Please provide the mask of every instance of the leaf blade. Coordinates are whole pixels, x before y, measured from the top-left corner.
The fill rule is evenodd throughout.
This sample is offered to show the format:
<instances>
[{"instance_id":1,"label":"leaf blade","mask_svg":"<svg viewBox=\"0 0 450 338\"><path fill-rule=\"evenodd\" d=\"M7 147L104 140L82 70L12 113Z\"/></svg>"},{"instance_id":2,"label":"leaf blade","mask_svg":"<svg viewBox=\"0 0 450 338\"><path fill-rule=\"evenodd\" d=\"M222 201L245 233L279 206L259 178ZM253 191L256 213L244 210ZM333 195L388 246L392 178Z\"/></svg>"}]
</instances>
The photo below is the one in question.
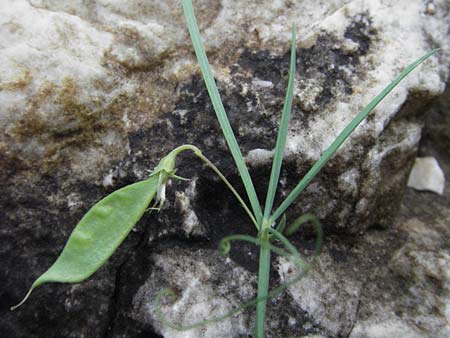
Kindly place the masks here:
<instances>
[{"instance_id":1,"label":"leaf blade","mask_svg":"<svg viewBox=\"0 0 450 338\"><path fill-rule=\"evenodd\" d=\"M270 178L266 199L264 211L264 218L269 218L273 205L281 169L286 142L288 129L292 108L294 83L295 79L296 65L296 36L295 25L293 25L292 30L291 46L290 65L289 76L287 90L280 123L275 149Z\"/></svg>"},{"instance_id":2,"label":"leaf blade","mask_svg":"<svg viewBox=\"0 0 450 338\"><path fill-rule=\"evenodd\" d=\"M262 212L255 189L240 149L223 106L206 54L201 41L200 35L191 0L183 0L182 3L185 17L190 35L203 77L206 86L217 117L227 143L242 179L246 191L255 217L259 224L262 217Z\"/></svg>"},{"instance_id":3,"label":"leaf blade","mask_svg":"<svg viewBox=\"0 0 450 338\"><path fill-rule=\"evenodd\" d=\"M341 132L333 142L325 151L319 159L301 180L277 209L271 217L272 222L276 221L295 200L298 196L307 186L339 148L355 129L379 103L412 71L423 62L439 50L440 49L434 49L418 59L409 65L364 108Z\"/></svg>"}]
</instances>

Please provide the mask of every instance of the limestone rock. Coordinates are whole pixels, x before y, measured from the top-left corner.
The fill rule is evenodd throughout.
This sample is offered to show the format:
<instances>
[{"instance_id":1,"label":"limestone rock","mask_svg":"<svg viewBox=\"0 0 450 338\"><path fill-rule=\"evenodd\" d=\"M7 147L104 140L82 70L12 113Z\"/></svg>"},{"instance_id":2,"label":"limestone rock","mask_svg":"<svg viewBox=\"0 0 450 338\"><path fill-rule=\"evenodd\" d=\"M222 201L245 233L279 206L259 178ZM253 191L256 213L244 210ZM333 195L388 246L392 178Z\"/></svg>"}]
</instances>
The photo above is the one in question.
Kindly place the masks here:
<instances>
[{"instance_id":1,"label":"limestone rock","mask_svg":"<svg viewBox=\"0 0 450 338\"><path fill-rule=\"evenodd\" d=\"M216 317L224 316L230 311L239 307L241 303L254 298L256 292L252 285L255 280L253 276L242 268L237 266L228 259L221 257L215 252L201 250L194 252L176 248L154 255L154 270L145 284L141 286L134 298L134 316L138 322L149 324L156 328L159 333L168 338L235 337L250 334L249 321L246 313L228 317L222 321L205 325L186 331L178 331L164 325L160 320L157 310L158 306L156 301L158 293L168 289L176 295L161 297L160 312L164 319L178 326L187 326Z\"/></svg>"},{"instance_id":2,"label":"limestone rock","mask_svg":"<svg viewBox=\"0 0 450 338\"><path fill-rule=\"evenodd\" d=\"M447 337L450 333L450 326L448 322L448 307L450 303L450 290L448 286L450 281L450 256L445 248L447 240L442 240L448 233L448 228L439 221L431 226L417 219L410 219L402 225L402 230L406 230L409 236L407 242L395 252L386 266L381 266L376 275L369 279L366 285L367 289L361 300L360 315L361 320L356 322L350 337L354 338L365 337L373 338L389 336L402 337ZM448 208L445 217L443 221L448 222ZM391 285L387 286L390 280Z\"/></svg>"},{"instance_id":3,"label":"limestone rock","mask_svg":"<svg viewBox=\"0 0 450 338\"><path fill-rule=\"evenodd\" d=\"M139 307L148 289L158 281L153 249L159 246L162 253L179 244L187 246L185 257L192 257L194 250L214 250L222 237L234 233L255 233L245 214L221 182L191 155L180 155L178 174L191 178L191 182L173 182L168 188L168 202L160 214L147 213L111 259L91 280L78 286L50 285L37 289L26 306L11 314L7 309L21 298L33 280L54 261L76 223L94 202L115 189L145 177L164 154L183 143L196 144L239 188L240 180L219 129L192 50L179 1L156 1L6 0L0 2L0 220L1 304L0 331L9 337L152 337L163 331L149 312ZM448 5L446 1L391 1L335 0L324 2L298 1L200 0L194 2L205 46L227 111L244 155L249 163L261 201L265 193L287 79L291 22L299 27L294 107L277 202L284 198L346 124L362 108L409 63L437 46L442 50L413 73L370 115L288 212L288 220L306 211L320 216L328 238L323 267L338 265L334 271L318 270L309 281L314 286L321 275L327 280L313 297L319 306L307 308L294 289L272 301L269 313L268 337L349 334L355 322L355 332L367 332L378 318L375 309L363 317L353 313L355 299L364 294L363 279L351 278L342 283L344 290L336 289L337 277L355 273L344 260L372 265L392 255L386 243L396 243L394 233L374 233L373 225L390 226L402 198L408 174L416 156L425 117L421 114L444 90L449 73ZM243 243L235 247L229 257L251 274L256 273L257 249ZM223 328L223 335L239 336L251 327L238 321ZM322 301L327 291L337 296L334 308ZM398 327L418 328L396 317L388 319ZM436 125L434 135L445 135L443 145L450 134ZM430 259L437 267L442 257L436 252ZM206 285L204 291L215 297L217 291ZM386 254L367 258L373 249ZM241 300L230 291L232 305ZM179 270L163 269L167 277ZM418 259L426 270L428 260ZM352 295L349 300L341 301L344 294ZM178 261L171 253L166 260ZM414 282L422 287L422 276ZM296 238L299 245L308 239ZM356 237L367 231L369 237ZM445 331L440 321L436 327ZM346 320L338 324L339 315Z\"/></svg>"},{"instance_id":4,"label":"limestone rock","mask_svg":"<svg viewBox=\"0 0 450 338\"><path fill-rule=\"evenodd\" d=\"M297 284L290 287L288 291L299 311L306 311L312 315L311 322L320 323L323 331L317 331L330 336L347 336L351 338L405 337L446 337L450 334L449 317L450 292L448 243L450 214L448 186L447 182L442 196L420 193L412 190L408 190L395 226L387 230L373 228L357 239L329 238L314 270ZM426 123L420 154L425 157L432 155L441 163L444 173L450 170L450 159L445 142L450 127L443 128L441 119L429 118ZM427 117L438 112L443 116L450 116L447 103L448 97L444 97L427 111ZM279 274L283 279L295 274L295 267L280 260L278 264ZM343 184L349 184L352 174L344 175ZM442 137L437 138L436 130L440 130ZM342 320L333 322L336 317Z\"/></svg>"},{"instance_id":5,"label":"limestone rock","mask_svg":"<svg viewBox=\"0 0 450 338\"><path fill-rule=\"evenodd\" d=\"M430 195L421 194L410 190L402 206L400 216L397 220L401 226L382 231L374 229L351 243L343 239L330 238L314 269L295 285L289 287L288 292L299 311L306 311L311 317L311 322L318 324L322 329L321 333L334 337L346 336L353 338L405 337L447 337L450 333L448 322L448 309L450 302L450 256L447 249L448 243L450 210L448 206L448 193L444 200L431 204ZM298 272L295 266L284 260L278 260L278 271L282 280L287 281L294 277Z\"/></svg>"},{"instance_id":6,"label":"limestone rock","mask_svg":"<svg viewBox=\"0 0 450 338\"><path fill-rule=\"evenodd\" d=\"M361 287L360 282L356 282L344 275L340 276L340 272L333 268L334 264L334 260L326 254L322 254L320 258L319 263L297 284L289 288L289 292L293 300L301 309L305 311L333 336L337 336L344 335L349 332L356 316ZM294 278L300 271L284 259L280 260L279 270L282 281L286 282Z\"/></svg>"}]
</instances>

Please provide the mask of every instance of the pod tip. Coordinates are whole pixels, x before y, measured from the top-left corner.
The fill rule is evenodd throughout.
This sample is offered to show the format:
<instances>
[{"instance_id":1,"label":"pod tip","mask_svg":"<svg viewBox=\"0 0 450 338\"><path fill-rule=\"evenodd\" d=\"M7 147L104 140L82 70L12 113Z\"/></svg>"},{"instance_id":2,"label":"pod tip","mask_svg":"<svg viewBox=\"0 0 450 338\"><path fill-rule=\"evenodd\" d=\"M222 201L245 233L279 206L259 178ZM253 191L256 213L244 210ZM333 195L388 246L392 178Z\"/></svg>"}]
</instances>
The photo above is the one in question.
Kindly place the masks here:
<instances>
[{"instance_id":1,"label":"pod tip","mask_svg":"<svg viewBox=\"0 0 450 338\"><path fill-rule=\"evenodd\" d=\"M33 289L33 287L31 287L23 299L18 304L11 307L10 306L10 311L14 311L15 310L26 302L30 295Z\"/></svg>"}]
</instances>

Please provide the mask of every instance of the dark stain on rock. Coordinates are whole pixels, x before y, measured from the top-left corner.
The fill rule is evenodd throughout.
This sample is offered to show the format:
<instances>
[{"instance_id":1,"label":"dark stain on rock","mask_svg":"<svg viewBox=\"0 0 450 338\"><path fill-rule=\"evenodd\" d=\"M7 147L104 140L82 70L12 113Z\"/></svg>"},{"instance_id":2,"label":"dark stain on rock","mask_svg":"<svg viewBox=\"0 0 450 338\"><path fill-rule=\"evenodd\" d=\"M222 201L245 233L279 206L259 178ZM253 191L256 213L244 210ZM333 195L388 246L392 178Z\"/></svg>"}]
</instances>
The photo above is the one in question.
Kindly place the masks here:
<instances>
[{"instance_id":1,"label":"dark stain on rock","mask_svg":"<svg viewBox=\"0 0 450 338\"><path fill-rule=\"evenodd\" d=\"M355 66L358 60L356 55L350 55L334 47L337 41L333 36L321 35L318 38L314 46L309 49L301 49L298 51L299 57L298 75L305 80L313 80L322 78L327 79L321 82L322 92L315 98L315 103L322 111L337 95L336 89L342 90L344 94L352 95L352 86L349 78L343 68L350 66Z\"/></svg>"},{"instance_id":2,"label":"dark stain on rock","mask_svg":"<svg viewBox=\"0 0 450 338\"><path fill-rule=\"evenodd\" d=\"M270 309L267 313L267 337L279 337L280 332L283 332L283 337L298 337L320 335L324 333L319 323L315 323L313 318L304 310L292 304L293 303L291 298L286 291L285 293L271 300ZM305 325L306 322L310 325Z\"/></svg>"},{"instance_id":3,"label":"dark stain on rock","mask_svg":"<svg viewBox=\"0 0 450 338\"><path fill-rule=\"evenodd\" d=\"M309 80L319 80L322 88L321 92L315 99L318 111L322 110L340 93L347 95L352 95L352 87L351 80L344 68L349 67L354 68L359 65L359 57L367 54L372 41L376 36L377 32L371 25L371 18L366 14L360 14L345 32L347 38L351 39L359 45L359 49L351 53L340 47L342 42L333 35L321 32L314 45L310 48L297 48L297 77L300 89L304 90L304 84ZM270 92L270 97L263 92L263 99L267 102L277 98L282 102L285 94L288 75L290 54L289 50L283 55L274 55L265 50L259 51L252 51L245 49L236 64L232 67L232 74L248 74L253 77L274 83L274 87ZM307 115L312 112L304 109L294 109L293 116L302 113ZM301 106L302 97L297 106Z\"/></svg>"},{"instance_id":4,"label":"dark stain on rock","mask_svg":"<svg viewBox=\"0 0 450 338\"><path fill-rule=\"evenodd\" d=\"M194 204L195 211L201 222L207 226L208 230L209 244L212 249L217 249L221 239L229 235L236 234L249 234L256 237L256 230L247 215L231 193L222 182L205 177L201 177L198 182L197 197ZM236 262L248 270L253 272L257 272L258 253L260 251L254 245L246 242L232 242L231 245L230 257ZM239 176L232 176L231 183L240 189L241 196L245 196Z\"/></svg>"},{"instance_id":5,"label":"dark stain on rock","mask_svg":"<svg viewBox=\"0 0 450 338\"><path fill-rule=\"evenodd\" d=\"M274 83L276 89L280 90L280 94L285 89L282 85L282 80L287 83L287 79L289 70L290 52L288 52L283 55L275 55L267 50L259 50L253 51L248 49L244 49L237 63L232 68L232 74L238 74L244 70L248 71L252 76L252 78L256 78Z\"/></svg>"},{"instance_id":6,"label":"dark stain on rock","mask_svg":"<svg viewBox=\"0 0 450 338\"><path fill-rule=\"evenodd\" d=\"M227 147L208 96L202 78L194 77L190 82L180 85L179 90L181 98L174 111L163 115L162 119L156 122L153 127L130 135L130 146L134 154L138 153L145 154L137 161L141 169L150 169L154 167L160 158L177 146L187 143L197 145L204 153L227 177L236 187L242 196L246 195L231 156ZM254 232L253 227L244 211L226 187L209 168L205 167L201 161L192 155L182 153L177 162L178 174L190 178L198 177L196 196L192 206L201 223L208 229L209 246L216 249L218 243L224 236L236 233L249 233ZM225 105L235 130L239 133L239 126L245 125L249 123L258 124L265 124L266 129L271 125L266 121L261 121L259 117L245 111L247 97L242 97L237 88L224 88L219 84L222 90ZM246 130L241 130L240 135L237 135L243 154L257 147L268 147L274 140L270 138L263 138ZM270 173L264 168L264 173L259 169L252 170L251 174L255 181L255 186L260 197L264 195ZM177 190L182 191L186 189L187 183L175 181L168 193L168 199L174 201L173 192ZM172 212L175 216L168 220L174 232L180 232L182 216ZM244 251L253 255L257 254L257 249L239 245L234 246L239 251L232 251L232 256L238 257ZM245 258L241 263L251 270L255 270L256 262L250 263ZM237 113L242 106L242 114ZM153 147L157 143L160 147Z\"/></svg>"},{"instance_id":7,"label":"dark stain on rock","mask_svg":"<svg viewBox=\"0 0 450 338\"><path fill-rule=\"evenodd\" d=\"M355 17L354 17L352 22L346 29L344 35L345 38L350 39L359 45L358 55L366 55L373 41L377 35L377 30L373 26L371 17L367 11L361 13Z\"/></svg>"}]
</instances>

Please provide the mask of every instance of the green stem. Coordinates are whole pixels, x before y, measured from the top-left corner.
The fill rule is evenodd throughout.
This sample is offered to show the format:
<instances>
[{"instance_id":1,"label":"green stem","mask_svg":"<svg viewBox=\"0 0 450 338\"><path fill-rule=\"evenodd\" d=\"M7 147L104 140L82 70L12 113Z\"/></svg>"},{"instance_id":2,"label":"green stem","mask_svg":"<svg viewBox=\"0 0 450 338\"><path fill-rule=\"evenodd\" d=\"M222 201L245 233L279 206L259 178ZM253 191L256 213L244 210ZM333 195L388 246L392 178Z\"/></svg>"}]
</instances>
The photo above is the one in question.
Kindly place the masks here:
<instances>
[{"instance_id":1,"label":"green stem","mask_svg":"<svg viewBox=\"0 0 450 338\"><path fill-rule=\"evenodd\" d=\"M178 154L183 151L190 150L199 158L209 167L213 170L216 174L225 184L234 195L239 202L250 218L255 227L259 230L259 226L254 216L242 198L239 194L227 179L215 165L207 158L203 154L200 149L193 145L186 144L178 147L172 151Z\"/></svg>"},{"instance_id":2,"label":"green stem","mask_svg":"<svg viewBox=\"0 0 450 338\"><path fill-rule=\"evenodd\" d=\"M258 288L257 299L261 299L256 303L256 315L255 338L265 338L265 327L266 305L268 296L271 254L270 249L270 240L268 228L271 226L265 219L262 224L260 231L260 241L261 241L259 262L258 283Z\"/></svg>"}]
</instances>

